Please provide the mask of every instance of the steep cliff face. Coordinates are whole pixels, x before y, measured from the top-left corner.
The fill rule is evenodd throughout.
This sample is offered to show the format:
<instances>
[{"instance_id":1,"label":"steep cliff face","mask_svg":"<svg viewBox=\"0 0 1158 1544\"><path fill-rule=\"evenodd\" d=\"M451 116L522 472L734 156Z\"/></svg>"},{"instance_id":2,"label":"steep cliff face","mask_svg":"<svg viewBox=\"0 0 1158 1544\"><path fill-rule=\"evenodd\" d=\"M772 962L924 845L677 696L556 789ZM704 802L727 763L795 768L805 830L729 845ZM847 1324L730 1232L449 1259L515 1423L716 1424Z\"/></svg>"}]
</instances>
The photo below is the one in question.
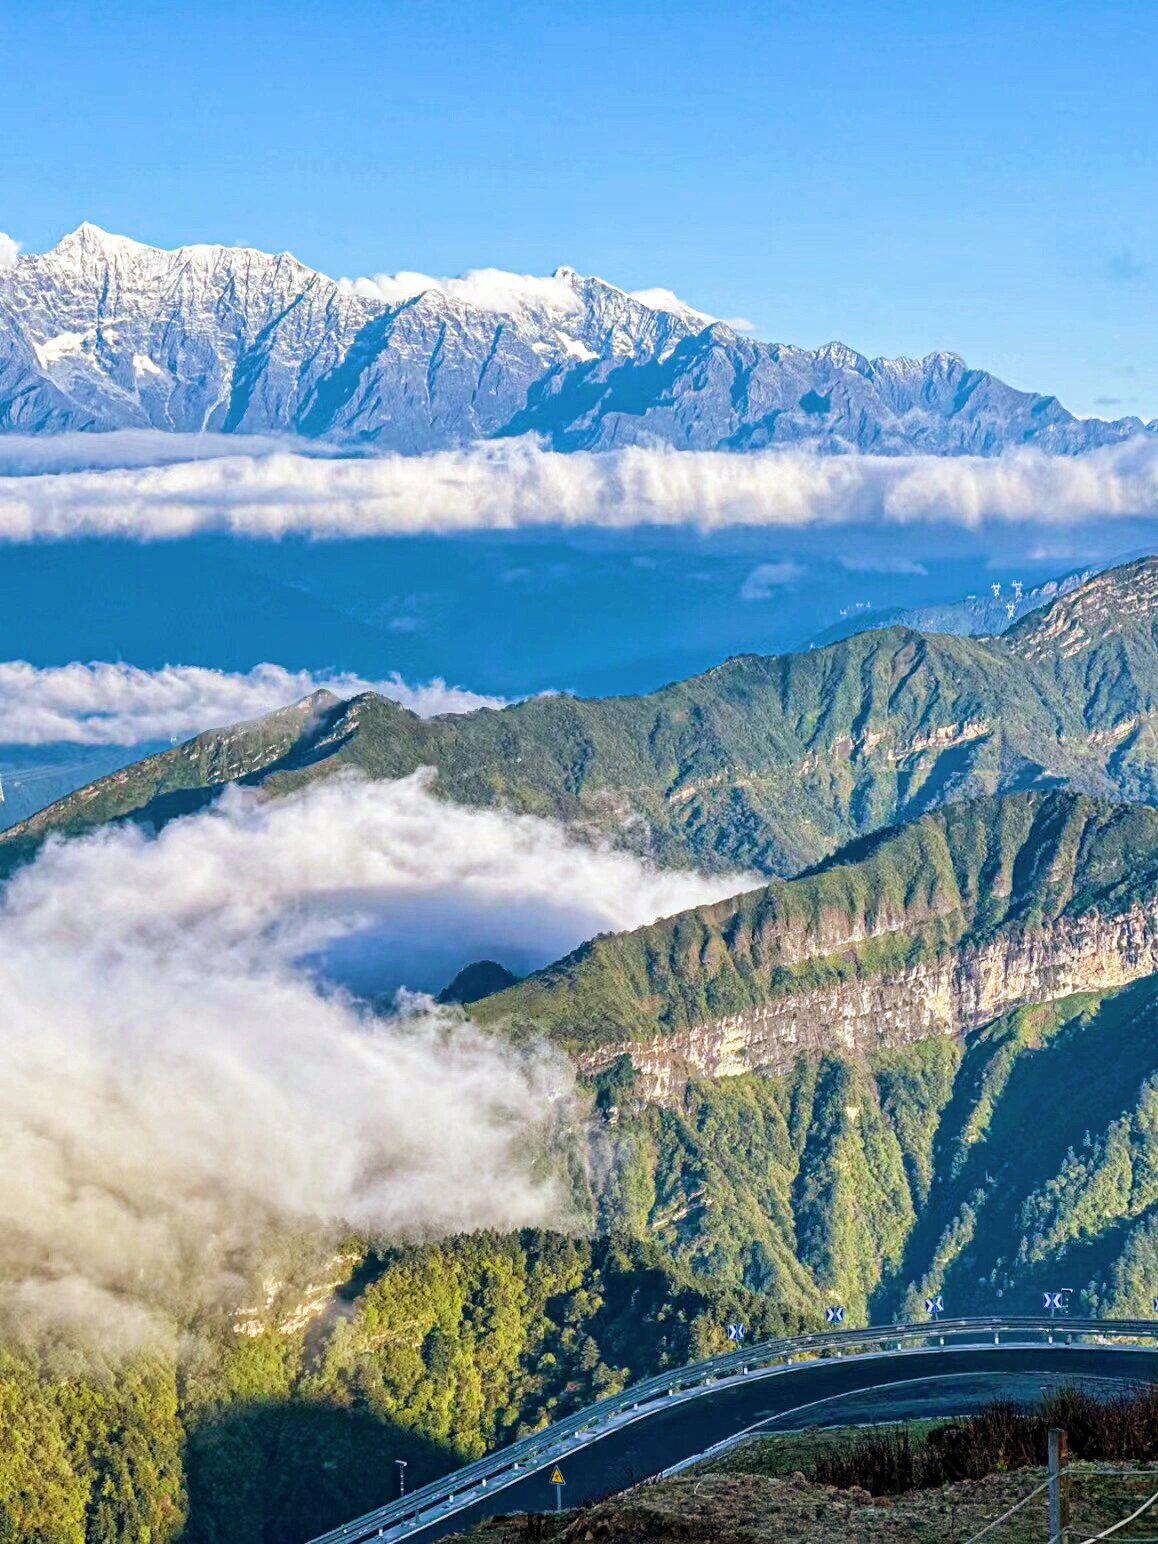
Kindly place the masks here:
<instances>
[{"instance_id":1,"label":"steep cliff face","mask_svg":"<svg viewBox=\"0 0 1158 1544\"><path fill-rule=\"evenodd\" d=\"M1138 806L1115 806L1065 792L963 802L855 844L811 874L682 913L631 933L603 937L472 1010L484 1021L553 1035L592 1073L628 1054L653 1096L669 1097L688 1076L784 1071L798 1053L855 1055L905 1045L935 1034L959 1037L1019 1003L1049 1000L1080 990L1115 988L1158 969L1158 813Z\"/></svg>"},{"instance_id":2,"label":"steep cliff face","mask_svg":"<svg viewBox=\"0 0 1158 1544\"><path fill-rule=\"evenodd\" d=\"M791 1057L780 1072L689 1079L673 1098L648 1099L649 1076L634 1071L627 1055L597 1076L599 1214L619 1228L652 1237L695 1269L769 1293L782 1303L842 1302L854 1318L918 1317L925 1294L942 1290L953 1312L1030 1312L1058 1279L1074 1286L1084 1311L1142 1315L1150 1313L1158 1241L1158 974L1109 993L1085 992L1001 1014L962 1040L939 1034L893 1049L829 1050Z\"/></svg>"},{"instance_id":3,"label":"steep cliff face","mask_svg":"<svg viewBox=\"0 0 1158 1544\"><path fill-rule=\"evenodd\" d=\"M1111 918L1095 912L1040 928L1003 936L982 945L964 945L943 956L831 985L776 997L756 1007L639 1042L625 1039L579 1055L580 1068L591 1077L627 1054L639 1076L639 1091L646 1098L664 1100L678 1096L688 1078L728 1076L751 1072L785 1076L800 1054L857 1056L914 1045L933 1035L962 1036L1018 1005L1048 1001L1078 992L1112 990L1158 971L1158 906L1152 902Z\"/></svg>"}]
</instances>

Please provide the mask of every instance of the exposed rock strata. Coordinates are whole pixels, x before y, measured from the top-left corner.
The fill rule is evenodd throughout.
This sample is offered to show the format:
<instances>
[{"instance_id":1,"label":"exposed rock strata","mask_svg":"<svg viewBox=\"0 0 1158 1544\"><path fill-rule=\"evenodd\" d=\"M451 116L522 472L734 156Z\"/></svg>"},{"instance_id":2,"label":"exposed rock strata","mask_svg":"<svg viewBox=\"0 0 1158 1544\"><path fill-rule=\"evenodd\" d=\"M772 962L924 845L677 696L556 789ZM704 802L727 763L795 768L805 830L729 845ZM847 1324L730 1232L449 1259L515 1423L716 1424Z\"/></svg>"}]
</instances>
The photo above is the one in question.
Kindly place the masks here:
<instances>
[{"instance_id":1,"label":"exposed rock strata","mask_svg":"<svg viewBox=\"0 0 1158 1544\"><path fill-rule=\"evenodd\" d=\"M757 1007L641 1042L621 1041L582 1055L582 1071L593 1074L629 1053L650 1098L669 1098L689 1076L721 1077L751 1071L784 1074L799 1053L856 1053L898 1047L938 1034L962 1036L1018 1004L1057 998L1082 990L1111 990L1158 970L1158 906L1138 906L1110 919L1095 911L1076 919L1062 919L1045 928L1007 933L980 945L967 945L902 969L799 992L785 992Z\"/></svg>"}]
</instances>

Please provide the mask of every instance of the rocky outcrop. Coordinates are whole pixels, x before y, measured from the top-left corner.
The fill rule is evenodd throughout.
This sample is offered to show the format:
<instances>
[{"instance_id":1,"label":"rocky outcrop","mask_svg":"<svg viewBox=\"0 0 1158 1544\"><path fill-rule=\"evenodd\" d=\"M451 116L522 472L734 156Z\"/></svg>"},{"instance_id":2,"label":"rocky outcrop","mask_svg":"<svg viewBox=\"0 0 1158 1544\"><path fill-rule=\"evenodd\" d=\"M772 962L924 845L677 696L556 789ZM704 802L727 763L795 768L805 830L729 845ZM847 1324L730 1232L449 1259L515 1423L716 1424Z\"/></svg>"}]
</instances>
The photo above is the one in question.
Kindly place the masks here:
<instances>
[{"instance_id":1,"label":"rocky outcrop","mask_svg":"<svg viewBox=\"0 0 1158 1544\"><path fill-rule=\"evenodd\" d=\"M1135 418L1078 420L1053 397L1020 391L942 351L919 360L867 358L837 343L813 350L757 341L657 290L632 294L566 267L543 279L493 273L482 281L423 281L415 275L337 282L286 255L203 244L164 251L85 223L46 254L26 254L0 272L0 432L52 433L150 427L164 431L285 434L414 453L507 435L534 435L557 450L610 450L635 445L741 452L799 443L817 451L995 455L1021 444L1072 455L1156 430Z\"/></svg>"},{"instance_id":2,"label":"rocky outcrop","mask_svg":"<svg viewBox=\"0 0 1158 1544\"><path fill-rule=\"evenodd\" d=\"M596 1073L625 1054L630 1056L649 1098L671 1098L689 1077L717 1077L749 1072L784 1074L798 1054L855 1054L907 1045L936 1034L962 1036L1019 1004L1048 1000L1085 990L1111 990L1158 970L1158 905L1138 905L1112 918L1096 911L1077 918L1061 918L1049 927L1004 933L985 943L969 944L900 969L797 992L785 991L754 1008L643 1041L622 1040L579 1057L583 1072Z\"/></svg>"}]
</instances>

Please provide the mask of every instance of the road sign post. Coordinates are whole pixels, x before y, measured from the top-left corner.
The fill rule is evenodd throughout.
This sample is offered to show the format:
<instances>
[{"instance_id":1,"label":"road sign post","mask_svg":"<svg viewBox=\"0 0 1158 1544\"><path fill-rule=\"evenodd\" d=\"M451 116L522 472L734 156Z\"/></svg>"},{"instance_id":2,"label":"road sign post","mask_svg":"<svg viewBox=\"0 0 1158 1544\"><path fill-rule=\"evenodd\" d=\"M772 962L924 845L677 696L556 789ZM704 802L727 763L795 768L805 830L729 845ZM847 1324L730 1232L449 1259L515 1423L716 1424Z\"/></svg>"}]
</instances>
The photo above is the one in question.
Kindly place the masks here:
<instances>
[{"instance_id":1,"label":"road sign post","mask_svg":"<svg viewBox=\"0 0 1158 1544\"><path fill-rule=\"evenodd\" d=\"M556 1464L550 1478L550 1483L555 1487L556 1501L556 1511L562 1511L562 1500L563 1488L566 1483L560 1469Z\"/></svg>"},{"instance_id":2,"label":"road sign post","mask_svg":"<svg viewBox=\"0 0 1158 1544\"><path fill-rule=\"evenodd\" d=\"M825 1308L825 1314L826 1322L833 1325L838 1325L843 1323L845 1315L844 1307L839 1305L831 1305Z\"/></svg>"},{"instance_id":3,"label":"road sign post","mask_svg":"<svg viewBox=\"0 0 1158 1544\"><path fill-rule=\"evenodd\" d=\"M925 1298L925 1311L927 1315L935 1321L937 1321L944 1310L943 1298L941 1294Z\"/></svg>"},{"instance_id":4,"label":"road sign post","mask_svg":"<svg viewBox=\"0 0 1158 1544\"><path fill-rule=\"evenodd\" d=\"M727 1325L727 1336L730 1341L738 1344L742 1344L747 1334L747 1326L741 1322L732 1322Z\"/></svg>"},{"instance_id":5,"label":"road sign post","mask_svg":"<svg viewBox=\"0 0 1158 1544\"><path fill-rule=\"evenodd\" d=\"M1067 1468L1068 1461L1066 1431L1055 1428L1048 1432L1048 1523L1050 1544L1066 1544L1069 1527L1069 1491Z\"/></svg>"}]
</instances>

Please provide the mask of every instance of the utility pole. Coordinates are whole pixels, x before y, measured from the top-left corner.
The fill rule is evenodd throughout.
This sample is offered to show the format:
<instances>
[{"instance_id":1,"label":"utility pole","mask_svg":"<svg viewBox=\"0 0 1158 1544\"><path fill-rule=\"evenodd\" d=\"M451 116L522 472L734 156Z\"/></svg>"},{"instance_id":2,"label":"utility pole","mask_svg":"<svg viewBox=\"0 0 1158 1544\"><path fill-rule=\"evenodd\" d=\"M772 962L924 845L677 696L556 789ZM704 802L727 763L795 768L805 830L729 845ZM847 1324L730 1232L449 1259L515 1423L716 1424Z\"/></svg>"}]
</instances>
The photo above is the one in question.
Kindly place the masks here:
<instances>
[{"instance_id":1,"label":"utility pole","mask_svg":"<svg viewBox=\"0 0 1158 1544\"><path fill-rule=\"evenodd\" d=\"M395 1461L398 1474L398 1493L400 1498L405 1495L405 1472L407 1465L407 1461L400 1459Z\"/></svg>"},{"instance_id":2,"label":"utility pole","mask_svg":"<svg viewBox=\"0 0 1158 1544\"><path fill-rule=\"evenodd\" d=\"M1068 1458L1066 1433L1064 1429L1052 1428L1048 1434L1048 1468L1049 1544L1067 1544L1069 1524L1069 1503Z\"/></svg>"}]
</instances>

